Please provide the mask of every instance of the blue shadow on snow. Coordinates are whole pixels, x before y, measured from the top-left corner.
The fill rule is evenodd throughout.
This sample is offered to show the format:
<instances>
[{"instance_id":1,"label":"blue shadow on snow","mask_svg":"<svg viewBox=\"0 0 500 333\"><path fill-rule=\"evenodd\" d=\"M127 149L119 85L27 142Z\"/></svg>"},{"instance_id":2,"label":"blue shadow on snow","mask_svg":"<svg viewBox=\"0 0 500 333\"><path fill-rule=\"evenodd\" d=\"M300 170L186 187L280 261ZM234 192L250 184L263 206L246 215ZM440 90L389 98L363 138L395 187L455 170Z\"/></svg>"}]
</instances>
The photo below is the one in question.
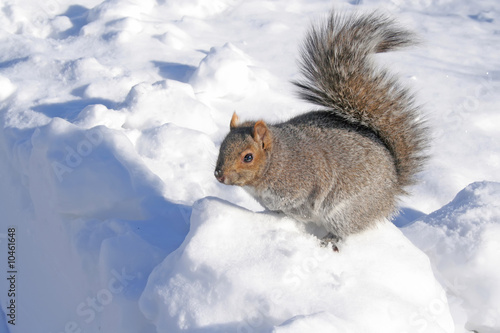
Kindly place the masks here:
<instances>
[{"instance_id":1,"label":"blue shadow on snow","mask_svg":"<svg viewBox=\"0 0 500 333\"><path fill-rule=\"evenodd\" d=\"M399 228L405 227L406 226L410 224L416 220L426 215L426 214L417 210L410 208L401 208L399 214L392 219L392 223L398 227Z\"/></svg>"},{"instance_id":2,"label":"blue shadow on snow","mask_svg":"<svg viewBox=\"0 0 500 333\"><path fill-rule=\"evenodd\" d=\"M73 26L67 30L63 31L58 34L57 38L64 39L69 37L78 35L82 27L88 23L88 15L89 9L83 6L79 5L72 5L60 16L65 16L69 18Z\"/></svg>"},{"instance_id":3,"label":"blue shadow on snow","mask_svg":"<svg viewBox=\"0 0 500 333\"><path fill-rule=\"evenodd\" d=\"M97 98L91 98L87 99L79 99L61 103L45 104L36 106L32 108L34 111L42 113L51 118L56 117L62 118L66 120L71 122L75 120L78 114L86 107L90 105L102 104L108 108L116 108L116 103L110 100L103 99Z\"/></svg>"},{"instance_id":4,"label":"blue shadow on snow","mask_svg":"<svg viewBox=\"0 0 500 333\"><path fill-rule=\"evenodd\" d=\"M2 62L0 62L0 69L2 69L14 66L19 63L22 62L26 61L30 58L27 56L26 57L11 59L13 60L9 60Z\"/></svg>"},{"instance_id":5,"label":"blue shadow on snow","mask_svg":"<svg viewBox=\"0 0 500 333\"><path fill-rule=\"evenodd\" d=\"M185 83L187 83L192 75L196 69L196 67L188 65L177 63L156 61L152 61L155 67L158 67L159 73L163 78L168 79L179 81Z\"/></svg>"}]
</instances>

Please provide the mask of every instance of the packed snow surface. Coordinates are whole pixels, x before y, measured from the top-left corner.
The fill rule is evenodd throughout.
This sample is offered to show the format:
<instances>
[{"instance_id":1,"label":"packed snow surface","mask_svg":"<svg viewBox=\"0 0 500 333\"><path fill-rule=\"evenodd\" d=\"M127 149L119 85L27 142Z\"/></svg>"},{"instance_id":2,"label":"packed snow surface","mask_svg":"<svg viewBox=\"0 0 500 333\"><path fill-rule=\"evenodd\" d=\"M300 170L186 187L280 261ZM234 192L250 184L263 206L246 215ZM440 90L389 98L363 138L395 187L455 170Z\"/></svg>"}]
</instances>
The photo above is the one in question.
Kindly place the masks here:
<instances>
[{"instance_id":1,"label":"packed snow surface","mask_svg":"<svg viewBox=\"0 0 500 333\"><path fill-rule=\"evenodd\" d=\"M407 239L390 222L385 221L372 230L352 237L344 244L340 253L318 246L318 238L305 232L305 227L283 216L274 216L268 213L254 213L214 199L204 199L193 207L190 231L184 243L153 271L139 303L145 316L164 332L208 328L212 331L227 332L270 332L274 326L274 332L379 332L382 326L385 332L401 332L410 329L412 321L423 320L428 322L427 332L453 332L453 326L444 291L433 276L428 258ZM436 313L431 313L435 306L439 306Z\"/></svg>"},{"instance_id":2,"label":"packed snow surface","mask_svg":"<svg viewBox=\"0 0 500 333\"><path fill-rule=\"evenodd\" d=\"M496 0L362 1L154 0L7 0L0 2L0 200L0 267L5 277L0 280L0 332L118 332L122 333L187 332L475 332L483 333L500 332L500 112L500 7ZM422 42L417 48L376 56L376 61L400 74L401 81L415 91L432 133L429 163L411 194L401 202L401 214L391 222L381 220L377 227L347 239L338 253L318 245L324 230L301 224L285 216L267 213L242 188L219 185L213 175L219 145L227 132L231 115L235 110L243 120L262 118L271 122L283 121L312 107L297 99L290 81L299 77L296 64L299 44L311 22L324 18L333 6L345 12L383 10L419 34Z\"/></svg>"}]
</instances>

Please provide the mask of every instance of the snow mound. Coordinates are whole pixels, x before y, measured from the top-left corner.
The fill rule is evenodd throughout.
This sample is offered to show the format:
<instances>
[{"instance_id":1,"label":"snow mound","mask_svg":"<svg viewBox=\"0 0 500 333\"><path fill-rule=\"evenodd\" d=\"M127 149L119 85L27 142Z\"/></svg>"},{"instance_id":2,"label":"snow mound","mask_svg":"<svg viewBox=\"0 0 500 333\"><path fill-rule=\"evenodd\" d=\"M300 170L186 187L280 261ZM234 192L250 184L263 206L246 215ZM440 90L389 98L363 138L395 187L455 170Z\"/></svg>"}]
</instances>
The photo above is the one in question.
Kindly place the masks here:
<instances>
[{"instance_id":1,"label":"snow mound","mask_svg":"<svg viewBox=\"0 0 500 333\"><path fill-rule=\"evenodd\" d=\"M211 1L195 0L165 0L162 6L168 7L171 13L177 16L183 17L184 16L189 16L199 18L203 18L211 16L222 12L235 3L237 2L233 0L215 0Z\"/></svg>"},{"instance_id":2,"label":"snow mound","mask_svg":"<svg viewBox=\"0 0 500 333\"><path fill-rule=\"evenodd\" d=\"M187 218L191 209L170 203L162 195L163 182L145 167L131 143L123 133L101 126L84 130L60 118L53 118L48 125L34 129L27 140L18 140L13 143L11 159L17 162L23 186L6 180L3 185L16 197L19 190L26 189L23 195L29 203L19 209L30 223L17 228L26 248L19 247L19 257L23 258L22 274L19 274L19 282L27 298L21 298L22 311L31 321L20 320L12 332L32 332L34 322L40 331L50 332L73 331L144 332L143 327L148 325L137 308L137 301L151 272L170 252L179 247L188 231ZM49 321L40 308L58 309ZM7 139L18 131L9 129Z\"/></svg>"},{"instance_id":3,"label":"snow mound","mask_svg":"<svg viewBox=\"0 0 500 333\"><path fill-rule=\"evenodd\" d=\"M213 178L213 171L214 157L217 153L215 146L209 136L201 132L181 127L169 123L143 132L136 144L137 150L151 170L169 185L165 187L164 193L170 200L192 204L195 200L190 199L201 193L210 192L210 188L214 186Z\"/></svg>"},{"instance_id":4,"label":"snow mound","mask_svg":"<svg viewBox=\"0 0 500 333\"><path fill-rule=\"evenodd\" d=\"M491 265L499 260L500 250L500 183L492 182L475 182L459 192L451 202L433 213L403 229L405 235L409 238L430 257L438 277L446 288L448 293L452 310L458 314L453 317L462 319L467 329L482 332L500 332L500 310L498 306L500 298L500 272L497 265Z\"/></svg>"},{"instance_id":5,"label":"snow mound","mask_svg":"<svg viewBox=\"0 0 500 333\"><path fill-rule=\"evenodd\" d=\"M12 95L16 89L16 88L8 78L0 75L0 102L1 102L8 98L8 97Z\"/></svg>"},{"instance_id":6,"label":"snow mound","mask_svg":"<svg viewBox=\"0 0 500 333\"><path fill-rule=\"evenodd\" d=\"M428 258L408 241L396 227L386 221L371 230L349 238L338 253L319 246L319 239L305 231L303 225L281 215L251 212L217 199L208 198L195 203L191 219L191 229L182 246L166 258L151 274L139 303L143 314L156 325L157 332L200 331L206 332L225 331L248 332L304 332L306 328L319 332L380 332L382 326L385 332L416 332L423 321L426 325L426 332L453 332L453 325L444 291L434 278Z\"/></svg>"},{"instance_id":7,"label":"snow mound","mask_svg":"<svg viewBox=\"0 0 500 333\"><path fill-rule=\"evenodd\" d=\"M253 65L251 58L231 43L227 43L221 47L212 47L207 56L203 59L191 78L190 82L194 89L198 93L207 93L215 97L242 97L250 93L254 92L259 88L263 89L267 88L266 82L260 78Z\"/></svg>"},{"instance_id":8,"label":"snow mound","mask_svg":"<svg viewBox=\"0 0 500 333\"><path fill-rule=\"evenodd\" d=\"M208 107L196 99L192 87L184 83L172 80L164 80L152 84L144 83L139 84L133 87L127 97L125 103L128 107L130 114L124 126L126 128L145 129L160 126L166 123L174 123L180 126L200 131L211 134L217 130Z\"/></svg>"}]
</instances>

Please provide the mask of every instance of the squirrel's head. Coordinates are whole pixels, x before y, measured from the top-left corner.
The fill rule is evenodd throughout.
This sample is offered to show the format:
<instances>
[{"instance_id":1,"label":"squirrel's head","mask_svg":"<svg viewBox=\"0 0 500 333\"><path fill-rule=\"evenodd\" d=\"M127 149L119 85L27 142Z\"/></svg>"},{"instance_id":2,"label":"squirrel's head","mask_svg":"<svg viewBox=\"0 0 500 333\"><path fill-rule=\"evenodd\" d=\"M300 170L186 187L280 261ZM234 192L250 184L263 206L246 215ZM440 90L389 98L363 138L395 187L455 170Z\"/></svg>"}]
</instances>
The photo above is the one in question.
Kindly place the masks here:
<instances>
[{"instance_id":1,"label":"squirrel's head","mask_svg":"<svg viewBox=\"0 0 500 333\"><path fill-rule=\"evenodd\" d=\"M227 185L237 185L241 186L250 185L258 179L264 171L272 144L272 136L271 132L264 121L260 120L256 122L245 122L240 124L238 116L234 112L230 124L230 131L224 140L221 145L216 167L214 174L218 181Z\"/></svg>"}]
</instances>

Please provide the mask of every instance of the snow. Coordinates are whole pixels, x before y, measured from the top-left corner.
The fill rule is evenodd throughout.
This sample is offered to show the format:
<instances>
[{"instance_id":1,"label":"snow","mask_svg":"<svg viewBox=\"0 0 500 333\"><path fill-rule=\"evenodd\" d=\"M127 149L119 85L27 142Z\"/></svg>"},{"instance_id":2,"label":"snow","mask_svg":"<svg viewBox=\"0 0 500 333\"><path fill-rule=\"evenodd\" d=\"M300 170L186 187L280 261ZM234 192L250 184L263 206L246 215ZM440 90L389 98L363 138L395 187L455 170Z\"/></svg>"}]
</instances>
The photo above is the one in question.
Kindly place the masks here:
<instances>
[{"instance_id":1,"label":"snow","mask_svg":"<svg viewBox=\"0 0 500 333\"><path fill-rule=\"evenodd\" d=\"M343 332L346 328L350 332L379 332L382 326L385 332L402 332L412 327L412 321L423 320L429 323L426 332L453 332L453 325L444 291L434 278L428 258L405 238L397 228L387 221L382 222L374 229L349 239L338 254L327 248L321 248L317 237L307 233L305 226L286 217L267 213L254 213L215 198L199 200L193 207L190 231L181 247L175 251L152 272L139 302L142 311L146 317L154 322L159 331L168 332L181 330L192 331L203 328L216 332L224 331L241 332L269 332L274 327L274 332L301 332L303 327L316 326L315 332Z\"/></svg>"},{"instance_id":2,"label":"snow","mask_svg":"<svg viewBox=\"0 0 500 333\"><path fill-rule=\"evenodd\" d=\"M500 203L498 199L500 195L500 183L486 182L478 182L470 185L458 193L456 197L447 205L408 226L403 229L404 234L429 256L440 281L448 289L450 302L453 310L459 313L466 313L467 321L464 326L470 330L475 330L479 332L498 332L500 328L500 310L497 305L500 295L500 284L497 261L500 250Z\"/></svg>"},{"instance_id":3,"label":"snow","mask_svg":"<svg viewBox=\"0 0 500 333\"><path fill-rule=\"evenodd\" d=\"M3 101L7 99L16 89L16 88L8 78L3 76L0 76L0 101Z\"/></svg>"},{"instance_id":4,"label":"snow","mask_svg":"<svg viewBox=\"0 0 500 333\"><path fill-rule=\"evenodd\" d=\"M300 224L287 217L266 213L243 189L219 184L213 176L218 147L228 130L231 115L235 110L242 120L260 118L273 122L283 120L311 108L296 98L290 81L298 77L296 62L298 45L311 21L322 19L332 6L331 1L143 0L7 0L0 3L0 212L0 267L7 277L8 227L16 227L16 326L9 324L10 281L0 278L0 332L287 332L500 332L500 272L500 173L499 89L500 69L500 8L495 0L473 1L335 1L335 7L347 11L381 8L421 35L421 46L401 52L377 55L377 60L400 74L402 82L415 90L432 130L431 160L392 224L381 220L376 228L348 239L339 253L318 246L323 231Z\"/></svg>"},{"instance_id":5,"label":"snow","mask_svg":"<svg viewBox=\"0 0 500 333\"><path fill-rule=\"evenodd\" d=\"M254 93L256 89L267 90L268 86L265 81L259 79L251 68L252 64L251 60L240 50L230 43L226 43L223 47L217 48L212 48L205 58L203 59L190 80L190 83L197 93L204 93L209 94L214 97L240 98L244 95L250 93Z\"/></svg>"}]
</instances>

